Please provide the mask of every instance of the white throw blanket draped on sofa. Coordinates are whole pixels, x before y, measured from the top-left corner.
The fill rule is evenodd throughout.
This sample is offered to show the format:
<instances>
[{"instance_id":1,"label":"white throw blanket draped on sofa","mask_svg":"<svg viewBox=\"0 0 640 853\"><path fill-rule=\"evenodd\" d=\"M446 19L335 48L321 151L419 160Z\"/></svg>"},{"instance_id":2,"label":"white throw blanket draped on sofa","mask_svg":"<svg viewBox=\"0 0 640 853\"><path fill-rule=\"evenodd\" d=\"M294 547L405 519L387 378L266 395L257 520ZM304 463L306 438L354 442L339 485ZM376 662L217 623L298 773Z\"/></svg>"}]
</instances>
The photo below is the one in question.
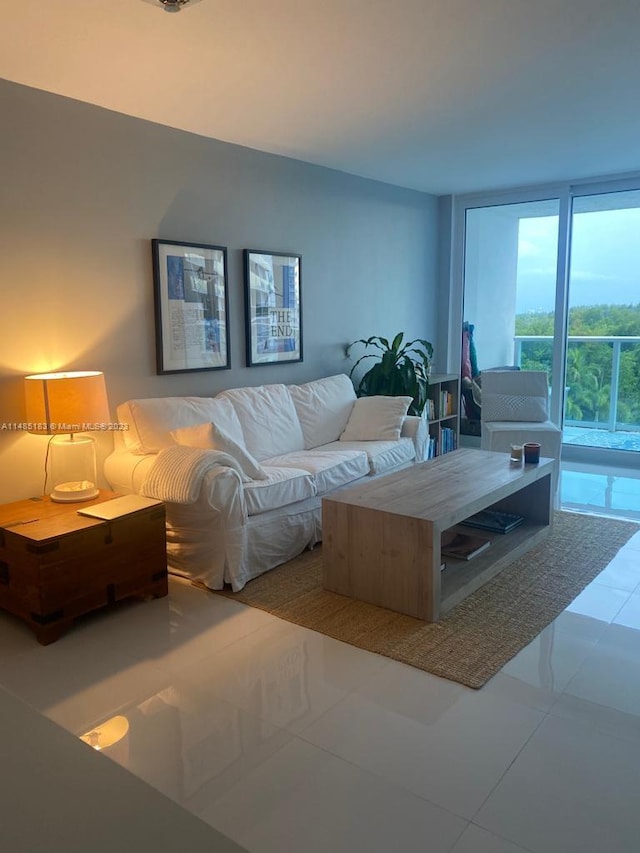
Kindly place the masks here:
<instances>
[{"instance_id":1,"label":"white throw blanket draped on sofa","mask_svg":"<svg viewBox=\"0 0 640 853\"><path fill-rule=\"evenodd\" d=\"M199 449L177 445L161 451L157 456L155 463L143 483L141 491L145 496L168 502L186 504L193 503L197 500L206 473L214 467L223 466L238 470L237 462L228 454L220 451Z\"/></svg>"},{"instance_id":2,"label":"white throw blanket draped on sofa","mask_svg":"<svg viewBox=\"0 0 640 853\"><path fill-rule=\"evenodd\" d=\"M243 494L241 478L236 461L224 452L176 445L159 451L139 490L143 494L165 502L167 517L167 550L170 567L173 572L204 584L213 589L221 589L225 582L230 582L234 591L242 589L246 547L246 529L247 511Z\"/></svg>"}]
</instances>

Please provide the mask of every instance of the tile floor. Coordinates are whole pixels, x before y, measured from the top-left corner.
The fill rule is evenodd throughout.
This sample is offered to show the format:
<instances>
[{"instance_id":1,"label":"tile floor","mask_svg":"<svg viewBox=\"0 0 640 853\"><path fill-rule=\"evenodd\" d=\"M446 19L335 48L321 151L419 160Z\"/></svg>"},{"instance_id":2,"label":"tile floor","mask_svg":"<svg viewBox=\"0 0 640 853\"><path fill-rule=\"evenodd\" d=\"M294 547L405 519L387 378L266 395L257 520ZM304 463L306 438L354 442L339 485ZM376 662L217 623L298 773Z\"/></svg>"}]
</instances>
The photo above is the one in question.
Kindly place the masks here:
<instances>
[{"instance_id":1,"label":"tile floor","mask_svg":"<svg viewBox=\"0 0 640 853\"><path fill-rule=\"evenodd\" d=\"M614 516L640 521L640 453L629 456L635 464L631 467L624 468L563 461L561 473L561 499L563 507L569 510Z\"/></svg>"},{"instance_id":2,"label":"tile floor","mask_svg":"<svg viewBox=\"0 0 640 853\"><path fill-rule=\"evenodd\" d=\"M58 642L43 649L19 621L0 612L0 683L71 732L81 735L117 713L128 718L129 735L104 753L254 853L379 853L446 853L637 853L640 833L640 532L598 577L545 631L478 692L352 647L172 579L167 599L126 603L115 610L89 616Z\"/></svg>"}]
</instances>

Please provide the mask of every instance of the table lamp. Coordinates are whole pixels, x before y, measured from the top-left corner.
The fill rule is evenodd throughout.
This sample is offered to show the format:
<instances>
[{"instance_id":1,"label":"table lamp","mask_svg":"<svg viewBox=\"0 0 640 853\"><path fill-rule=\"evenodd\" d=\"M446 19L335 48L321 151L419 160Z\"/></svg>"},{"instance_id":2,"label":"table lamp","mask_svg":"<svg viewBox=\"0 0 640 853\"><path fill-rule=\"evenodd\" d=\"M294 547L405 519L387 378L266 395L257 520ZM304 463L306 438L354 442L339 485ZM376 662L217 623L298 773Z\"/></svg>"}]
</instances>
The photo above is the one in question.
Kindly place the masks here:
<instances>
[{"instance_id":1,"label":"table lamp","mask_svg":"<svg viewBox=\"0 0 640 853\"><path fill-rule=\"evenodd\" d=\"M26 416L29 433L52 435L45 464L45 477L51 476L53 488L50 496L53 501L70 502L89 500L98 496L99 492L97 485L95 442L90 435L76 435L94 430L110 419L103 373L96 371L40 373L25 377Z\"/></svg>"}]
</instances>

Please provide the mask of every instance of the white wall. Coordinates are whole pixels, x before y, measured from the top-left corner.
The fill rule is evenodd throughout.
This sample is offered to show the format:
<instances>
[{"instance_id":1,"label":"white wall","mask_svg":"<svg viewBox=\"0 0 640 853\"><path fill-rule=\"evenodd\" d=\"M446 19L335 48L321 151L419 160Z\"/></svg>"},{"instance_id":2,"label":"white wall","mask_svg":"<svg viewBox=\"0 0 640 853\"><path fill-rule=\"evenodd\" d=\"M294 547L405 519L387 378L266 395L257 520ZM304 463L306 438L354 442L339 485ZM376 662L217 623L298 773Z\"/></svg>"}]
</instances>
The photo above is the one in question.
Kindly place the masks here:
<instances>
[{"instance_id":1,"label":"white wall","mask_svg":"<svg viewBox=\"0 0 640 853\"><path fill-rule=\"evenodd\" d=\"M438 367L438 306L436 280L437 198L189 134L0 80L2 194L0 204L0 425L23 420L22 376L41 370L96 369L104 370L113 416L116 404L131 397L214 394L225 388L274 382L299 382L351 369L343 350L348 342L375 334L390 336L401 330L411 337L425 337L434 343ZM155 237L228 246L232 370L156 376L150 239ZM301 252L305 360L299 364L245 368L242 248ZM45 438L0 429L0 502L42 493ZM101 457L111 450L111 435L99 437Z\"/></svg>"},{"instance_id":2,"label":"white wall","mask_svg":"<svg viewBox=\"0 0 640 853\"><path fill-rule=\"evenodd\" d=\"M477 352L479 370L513 364L514 346L513 340L516 306L516 290L518 247L518 218L506 210L496 207L469 210L467 214L466 233L464 298L464 319L474 325L474 340Z\"/></svg>"}]
</instances>

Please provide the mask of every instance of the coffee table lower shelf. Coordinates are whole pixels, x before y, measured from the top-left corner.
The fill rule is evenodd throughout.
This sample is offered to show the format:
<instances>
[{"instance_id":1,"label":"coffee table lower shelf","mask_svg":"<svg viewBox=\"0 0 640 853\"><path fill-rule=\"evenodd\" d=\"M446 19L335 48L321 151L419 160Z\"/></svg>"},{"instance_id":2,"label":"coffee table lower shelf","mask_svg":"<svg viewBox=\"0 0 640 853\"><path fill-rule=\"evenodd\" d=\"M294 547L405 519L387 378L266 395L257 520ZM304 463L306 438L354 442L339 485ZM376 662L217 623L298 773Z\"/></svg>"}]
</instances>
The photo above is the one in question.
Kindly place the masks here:
<instances>
[{"instance_id":1,"label":"coffee table lower shelf","mask_svg":"<svg viewBox=\"0 0 640 853\"><path fill-rule=\"evenodd\" d=\"M549 535L549 525L535 524L525 522L522 526L506 534L492 534L485 531L476 531L486 538L491 538L491 546L485 551L468 561L442 557L446 567L441 573L440 614L447 612L494 577L520 556L544 540ZM464 532L470 532L470 528L461 526L454 528Z\"/></svg>"}]
</instances>

